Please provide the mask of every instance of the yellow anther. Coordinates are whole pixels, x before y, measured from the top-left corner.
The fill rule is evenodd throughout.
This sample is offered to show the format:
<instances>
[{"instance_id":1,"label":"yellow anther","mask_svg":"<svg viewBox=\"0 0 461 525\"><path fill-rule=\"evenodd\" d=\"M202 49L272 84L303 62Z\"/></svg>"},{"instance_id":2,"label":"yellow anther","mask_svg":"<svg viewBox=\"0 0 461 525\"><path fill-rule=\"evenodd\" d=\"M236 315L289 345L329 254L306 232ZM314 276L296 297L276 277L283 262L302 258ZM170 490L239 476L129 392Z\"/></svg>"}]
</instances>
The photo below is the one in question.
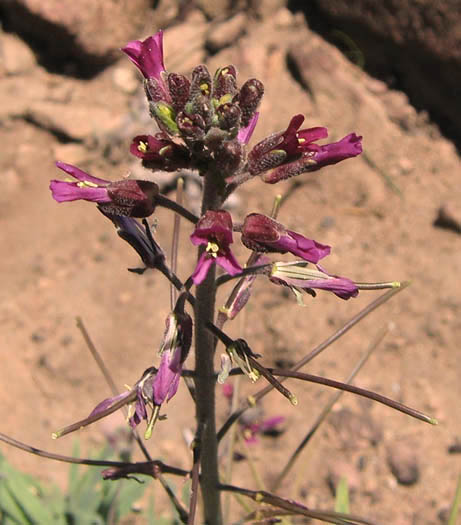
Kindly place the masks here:
<instances>
[{"instance_id":1,"label":"yellow anther","mask_svg":"<svg viewBox=\"0 0 461 525\"><path fill-rule=\"evenodd\" d=\"M140 141L137 147L138 150L143 153L146 153L148 149L148 146L146 142Z\"/></svg>"},{"instance_id":2,"label":"yellow anther","mask_svg":"<svg viewBox=\"0 0 461 525\"><path fill-rule=\"evenodd\" d=\"M210 253L211 256L216 258L219 251L219 247L217 243L212 242L208 242L206 249L207 252Z\"/></svg>"},{"instance_id":3,"label":"yellow anther","mask_svg":"<svg viewBox=\"0 0 461 525\"><path fill-rule=\"evenodd\" d=\"M219 100L219 105L223 105L231 102L232 100L232 95L230 94L224 94Z\"/></svg>"},{"instance_id":4,"label":"yellow anther","mask_svg":"<svg viewBox=\"0 0 461 525\"><path fill-rule=\"evenodd\" d=\"M87 187L98 188L99 186L95 183L88 181L79 181L78 183L77 181L77 186L81 188Z\"/></svg>"},{"instance_id":5,"label":"yellow anther","mask_svg":"<svg viewBox=\"0 0 461 525\"><path fill-rule=\"evenodd\" d=\"M209 90L209 84L207 83L203 83L200 85L200 89L204 94L208 95L210 91Z\"/></svg>"}]
</instances>

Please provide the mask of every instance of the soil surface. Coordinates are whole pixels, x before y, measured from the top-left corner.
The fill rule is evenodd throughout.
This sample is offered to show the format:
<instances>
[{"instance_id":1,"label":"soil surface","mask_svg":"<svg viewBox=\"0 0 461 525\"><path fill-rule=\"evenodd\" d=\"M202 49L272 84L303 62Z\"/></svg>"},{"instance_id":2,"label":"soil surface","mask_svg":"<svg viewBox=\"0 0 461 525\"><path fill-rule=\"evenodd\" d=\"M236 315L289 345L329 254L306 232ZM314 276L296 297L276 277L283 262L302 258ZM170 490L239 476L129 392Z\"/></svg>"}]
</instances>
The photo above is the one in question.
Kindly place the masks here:
<instances>
[{"instance_id":1,"label":"soil surface","mask_svg":"<svg viewBox=\"0 0 461 525\"><path fill-rule=\"evenodd\" d=\"M333 141L353 131L363 136L364 154L356 159L274 185L266 185L257 177L245 184L230 203L236 222L252 211L269 213L277 193L286 197L278 218L287 226L334 248L325 265L330 272L361 281L411 281L411 286L376 311L306 366L303 371L343 381L385 326L387 335L354 382L438 418L435 428L384 406L347 394L342 396L277 492L313 508L333 509L332 489L341 477L349 479L352 512L381 524L424 525L444 523L460 470L460 376L459 342L461 337L461 211L460 160L453 145L443 137L424 112L416 112L403 92L393 91L346 60L341 53L308 29L304 18L281 7L270 16L209 24L202 11L192 10L164 33L166 69L186 73L203 61L211 70L232 63L238 68L240 84L253 75L264 83L266 91L252 145L272 132L285 129L292 115L304 113L307 126L327 126ZM85 80L51 71L40 64L28 44L13 33L3 33L0 94L1 259L0 318L3 357L0 375L2 387L1 432L35 447L62 454L71 454L72 436L53 441L50 433L87 415L97 403L111 394L76 327L75 316L81 316L119 389L135 381L146 367L155 365L169 307L169 286L159 273L132 274L126 269L141 265L135 253L117 237L111 224L88 202L58 204L49 196L49 179L61 177L53 163L58 160L74 164L96 176L116 180L128 175L149 176L128 152L131 137L155 130L147 112L140 77L125 57ZM266 366L289 367L341 327L382 292L365 291L347 302L321 291L315 299L306 296L304 309L283 289L257 279L248 309L225 328L232 337L244 337ZM300 399L296 408L274 391L260 403L265 417L285 416L276 435L259 437L256 444L236 446L242 461L235 461L233 483L255 489L271 486L280 470L335 392L325 387L291 380L286 384ZM183 384L167 407L168 420L158 424L148 445L154 457L181 468L191 468L191 454L187 440L194 428L193 405ZM1 452L23 470L65 486L68 467L64 463L50 462L2 444ZM119 414L77 433L86 454L102 445L124 419ZM186 278L193 269L189 224L182 223L178 275ZM172 224L171 211L158 210L156 238L169 254ZM228 410L228 401L218 389L219 423L223 422ZM241 378L239 385L242 398L260 388ZM159 486L155 485L158 513L169 513ZM187 191L188 206L198 207L193 183ZM234 250L241 262L249 252L237 241ZM166 185L172 178L158 173L153 178ZM243 515L241 507L234 503L233 519ZM252 464L260 471L260 482L252 477ZM221 304L231 288L227 284L220 297Z\"/></svg>"}]
</instances>

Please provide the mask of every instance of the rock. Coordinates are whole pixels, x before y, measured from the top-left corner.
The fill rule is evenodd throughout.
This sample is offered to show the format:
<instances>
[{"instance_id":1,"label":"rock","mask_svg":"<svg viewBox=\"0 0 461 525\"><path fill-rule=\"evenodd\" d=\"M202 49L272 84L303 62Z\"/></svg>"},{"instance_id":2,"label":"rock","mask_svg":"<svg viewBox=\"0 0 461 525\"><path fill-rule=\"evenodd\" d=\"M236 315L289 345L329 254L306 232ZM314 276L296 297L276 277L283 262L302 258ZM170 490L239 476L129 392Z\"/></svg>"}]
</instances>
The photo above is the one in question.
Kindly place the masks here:
<instances>
[{"instance_id":1,"label":"rock","mask_svg":"<svg viewBox=\"0 0 461 525\"><path fill-rule=\"evenodd\" d=\"M232 7L233 2L229 0L198 0L196 3L201 10L205 13L208 18L214 18L226 16L230 11Z\"/></svg>"},{"instance_id":2,"label":"rock","mask_svg":"<svg viewBox=\"0 0 461 525\"><path fill-rule=\"evenodd\" d=\"M369 412L354 412L346 407L337 411L332 412L329 417L329 423L335 430L335 435L341 442L341 446L349 448L362 448L371 445L375 446L382 440L382 432L380 427L374 420Z\"/></svg>"},{"instance_id":3,"label":"rock","mask_svg":"<svg viewBox=\"0 0 461 525\"><path fill-rule=\"evenodd\" d=\"M16 75L30 71L35 66L36 62L35 57L31 49L20 38L13 34L7 34L3 33L0 37L0 71L3 71L7 75Z\"/></svg>"},{"instance_id":4,"label":"rock","mask_svg":"<svg viewBox=\"0 0 461 525\"><path fill-rule=\"evenodd\" d=\"M441 0L437 2L430 0L404 0L397 2L393 0L384 0L378 3L371 0L357 0L352 2L345 0L331 0L327 2L317 0L304 9L310 24L321 32L323 27L328 29L330 38L348 53L359 52L368 70L382 78L390 79L397 78L400 85L410 96L415 105L430 110L451 133L456 135L457 139L461 139L461 124L458 117L461 110L460 86L461 82L461 33L459 29L459 15L459 0ZM337 31L337 36L332 35L331 27L341 28L341 32Z\"/></svg>"},{"instance_id":5,"label":"rock","mask_svg":"<svg viewBox=\"0 0 461 525\"><path fill-rule=\"evenodd\" d=\"M88 150L81 144L73 143L66 144L56 144L53 148L54 159L78 166L84 163L88 160L89 156Z\"/></svg>"},{"instance_id":6,"label":"rock","mask_svg":"<svg viewBox=\"0 0 461 525\"><path fill-rule=\"evenodd\" d=\"M420 479L420 470L417 457L412 446L406 443L398 443L393 445L388 451L387 460L392 473L399 484L406 485L413 485Z\"/></svg>"},{"instance_id":7,"label":"rock","mask_svg":"<svg viewBox=\"0 0 461 525\"><path fill-rule=\"evenodd\" d=\"M457 439L448 447L448 453L451 454L460 454L461 452L461 440Z\"/></svg>"},{"instance_id":8,"label":"rock","mask_svg":"<svg viewBox=\"0 0 461 525\"><path fill-rule=\"evenodd\" d=\"M174 26L166 30L164 36L165 66L167 70L189 75L192 69L205 61L205 53L204 49L205 35L207 27L207 22L203 14L197 11L193 11L183 23Z\"/></svg>"},{"instance_id":9,"label":"rock","mask_svg":"<svg viewBox=\"0 0 461 525\"><path fill-rule=\"evenodd\" d=\"M208 35L206 42L207 47L213 52L216 52L225 47L234 44L239 37L244 33L247 23L247 16L243 13L239 13L230 19L215 26Z\"/></svg>"},{"instance_id":10,"label":"rock","mask_svg":"<svg viewBox=\"0 0 461 525\"><path fill-rule=\"evenodd\" d=\"M134 67L120 66L114 68L112 73L113 77L113 81L116 88L123 92L127 94L131 94L135 93L141 84L139 76Z\"/></svg>"},{"instance_id":11,"label":"rock","mask_svg":"<svg viewBox=\"0 0 461 525\"><path fill-rule=\"evenodd\" d=\"M82 142L90 140L94 137L104 133L108 133L119 126L122 118L120 115L114 115L108 107L95 106L90 109L82 105L73 105L44 101L40 101L26 111L24 118L38 127L49 131L64 142Z\"/></svg>"},{"instance_id":12,"label":"rock","mask_svg":"<svg viewBox=\"0 0 461 525\"><path fill-rule=\"evenodd\" d=\"M41 55L42 61L59 69L65 69L69 59L74 60L84 68L104 65L119 57L119 50L127 41L140 37L139 33L147 26L149 16L153 17L153 12L150 8L151 2L147 0L131 0L127 2L120 2L116 0L80 0L76 2L64 2L60 0L3 0L2 5L2 12L7 30L16 32L27 40L32 40ZM77 71L67 70L69 74L82 73ZM152 32L156 28L152 23Z\"/></svg>"},{"instance_id":13,"label":"rock","mask_svg":"<svg viewBox=\"0 0 461 525\"><path fill-rule=\"evenodd\" d=\"M437 216L433 223L434 226L445 229L448 229L457 233L461 233L461 207L458 205L451 202L444 204L439 208Z\"/></svg>"}]
</instances>

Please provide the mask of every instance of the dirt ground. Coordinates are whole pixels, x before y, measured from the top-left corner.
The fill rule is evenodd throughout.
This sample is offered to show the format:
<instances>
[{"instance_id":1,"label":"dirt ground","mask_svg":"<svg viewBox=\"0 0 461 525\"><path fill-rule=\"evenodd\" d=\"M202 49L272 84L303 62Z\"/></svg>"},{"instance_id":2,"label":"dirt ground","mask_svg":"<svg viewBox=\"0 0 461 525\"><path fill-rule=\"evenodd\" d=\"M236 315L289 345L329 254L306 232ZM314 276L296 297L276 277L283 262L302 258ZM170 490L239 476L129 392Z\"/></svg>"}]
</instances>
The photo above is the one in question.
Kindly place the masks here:
<instances>
[{"instance_id":1,"label":"dirt ground","mask_svg":"<svg viewBox=\"0 0 461 525\"><path fill-rule=\"evenodd\" d=\"M441 136L433 122L410 106L405 95L368 76L308 28L303 18L283 9L253 24L252 30L210 56L204 45L205 18L197 12L165 32L166 67L186 73L204 60L212 71L231 62L238 68L240 84L252 75L264 82L266 93L252 144L272 132L284 129L294 113L306 114L307 126L327 125L334 141L353 131L363 136L365 155L319 172L269 187L256 178L245 185L233 202L232 214L241 220L250 211L270 212L274 195L288 193L278 219L289 227L333 247L327 270L360 281L411 280L411 285L314 360L304 371L343 381L384 325L391 330L354 383L395 399L438 418L435 428L391 409L345 394L277 493L316 508L332 509L334 499L329 485L346 475L351 489L351 511L385 525L426 525L444 523L460 470L460 385L461 239L459 231L461 192L459 181L460 159L453 145ZM87 81L51 72L38 64L28 46L12 33L1 33L1 41L9 56L0 67L0 159L1 285L0 294L2 421L0 431L38 448L70 455L72 437L52 441L51 432L86 416L109 392L75 325L75 316L81 316L120 389L136 380L155 360L169 306L169 288L158 273L148 272L141 277L125 270L139 264L136 256L89 202L57 204L50 196L48 179L60 177L54 161L73 163L97 176L116 180L131 172L140 175L142 169L127 152L131 136L153 130L145 108L140 78L124 57ZM266 366L289 366L333 333L381 292L365 292L347 302L322 292L301 309L290 295L258 280L247 312L226 328L231 336L244 336ZM249 455L261 472L262 481L267 488L333 393L323 386L292 382L286 383L300 400L296 408L275 392L262 402L265 415L286 417L278 437L263 437L241 453L248 458L235 464L233 483L260 488L251 475ZM168 420L158 425L149 446L155 458L188 469L192 459L184 437L194 427L193 408L184 386L168 406ZM47 462L2 444L0 449L17 467L64 486L67 465ZM94 449L124 420L117 415L78 433L83 450ZM195 259L190 257L189 226L183 223L179 265L180 276L190 275ZM158 242L169 251L171 231L171 212L156 212ZM453 220L451 229L434 226L442 206ZM219 422L224 421L227 405L219 392ZM236 242L236 255L243 261L249 252ZM241 380L242 395L257 389ZM195 45L186 50L183 43L195 34ZM192 191L188 195L190 206L196 205ZM161 502L159 512L169 508Z\"/></svg>"}]
</instances>

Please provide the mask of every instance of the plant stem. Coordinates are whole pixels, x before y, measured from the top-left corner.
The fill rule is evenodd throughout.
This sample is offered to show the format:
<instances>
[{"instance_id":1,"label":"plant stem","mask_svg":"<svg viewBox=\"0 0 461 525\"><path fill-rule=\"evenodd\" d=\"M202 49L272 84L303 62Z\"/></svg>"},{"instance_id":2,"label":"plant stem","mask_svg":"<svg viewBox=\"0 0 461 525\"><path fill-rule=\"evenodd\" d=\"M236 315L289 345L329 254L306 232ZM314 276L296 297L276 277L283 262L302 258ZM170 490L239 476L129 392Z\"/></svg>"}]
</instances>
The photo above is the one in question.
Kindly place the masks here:
<instances>
[{"instance_id":1,"label":"plant stem","mask_svg":"<svg viewBox=\"0 0 461 525\"><path fill-rule=\"evenodd\" d=\"M215 414L215 391L214 358L215 338L206 327L207 323L214 321L216 287L215 282L215 264L210 269L206 278L196 289L195 314L195 371L196 401L196 415L198 428L202 428L201 441L201 484L205 521L206 525L222 525L222 517L220 500L217 449ZM211 209L216 209L220 203L215 184L212 178L212 174L208 172L205 176L202 206L202 214ZM205 249L203 245L199 248L198 258L200 257Z\"/></svg>"}]
</instances>

